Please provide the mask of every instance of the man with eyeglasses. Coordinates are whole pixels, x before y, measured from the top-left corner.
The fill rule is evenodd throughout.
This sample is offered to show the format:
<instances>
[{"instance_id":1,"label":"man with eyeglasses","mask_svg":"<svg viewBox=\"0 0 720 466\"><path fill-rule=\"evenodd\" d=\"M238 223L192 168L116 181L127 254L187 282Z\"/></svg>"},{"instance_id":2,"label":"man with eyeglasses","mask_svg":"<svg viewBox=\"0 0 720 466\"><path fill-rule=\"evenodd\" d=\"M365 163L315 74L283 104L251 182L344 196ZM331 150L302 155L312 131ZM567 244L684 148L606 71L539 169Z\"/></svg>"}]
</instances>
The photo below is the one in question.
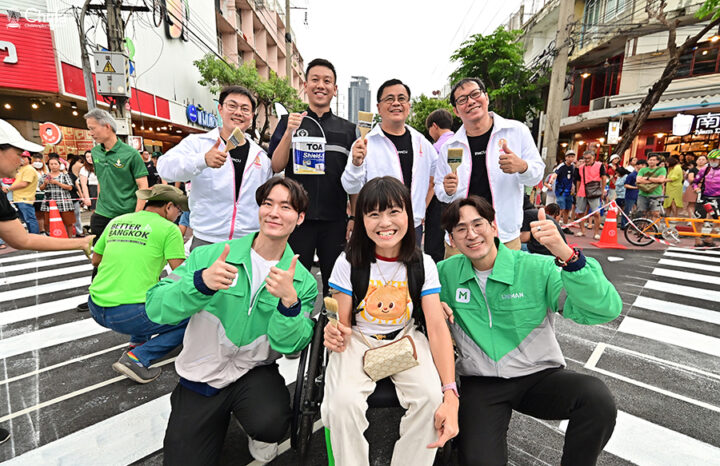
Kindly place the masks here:
<instances>
[{"instance_id":1,"label":"man with eyeglasses","mask_svg":"<svg viewBox=\"0 0 720 466\"><path fill-rule=\"evenodd\" d=\"M377 108L382 121L372 129L365 138L359 139L353 144L352 156L348 161L342 176L343 186L348 193L355 194L359 192L366 182L374 178L390 175L404 183L411 193L412 206L417 244L421 244L426 209L433 197L433 175L436 168L437 154L431 143L419 132L406 124L410 109L410 88L399 79L390 79L382 84L377 92Z\"/></svg>"},{"instance_id":2,"label":"man with eyeglasses","mask_svg":"<svg viewBox=\"0 0 720 466\"><path fill-rule=\"evenodd\" d=\"M538 213L538 220L530 224L532 235L556 258L511 250L501 243L494 220L495 212L486 199L473 195L450 203L443 216L443 227L450 235L450 242L462 253L438 263L441 286L441 297L458 353L456 368L460 384L459 431L459 464L508 464L507 432L513 410L541 419L556 420L569 419L561 463L565 465L593 465L613 433L617 411L612 394L599 378L568 370L554 331L554 319L557 314L583 325L601 324L615 319L622 311L622 301L617 291L605 276L598 262L569 247L563 240L557 228L541 208Z\"/></svg>"},{"instance_id":3,"label":"man with eyeglasses","mask_svg":"<svg viewBox=\"0 0 720 466\"><path fill-rule=\"evenodd\" d=\"M151 189L139 189L135 195L142 202L147 201L144 210L117 217L110 222L95 245L92 261L98 272L89 289L88 307L95 321L102 326L123 334L130 335L129 347L112 367L116 371L139 383L149 383L161 374L160 367L150 367L152 362L163 357L183 342L187 320L175 325L156 324L149 319L145 309L146 293L157 281L166 263L174 270L185 261L185 251L182 236L174 222L183 210L187 210L187 197L176 187L156 183Z\"/></svg>"},{"instance_id":4,"label":"man with eyeglasses","mask_svg":"<svg viewBox=\"0 0 720 466\"><path fill-rule=\"evenodd\" d=\"M435 179L435 194L441 202L450 202L472 195L477 195L487 200L498 213L497 223L499 239L509 248L519 250L521 246L519 235L523 217L523 202L524 186L536 186L543 178L545 166L541 158L529 129L521 122L503 118L495 112L489 111L489 97L483 82L477 78L464 78L455 84L450 93L450 100L455 114L462 120L463 124L451 139L444 144L439 154ZM463 150L462 162L453 174L448 163L448 151L452 148L459 148Z\"/></svg>"},{"instance_id":5,"label":"man with eyeglasses","mask_svg":"<svg viewBox=\"0 0 720 466\"><path fill-rule=\"evenodd\" d=\"M307 191L310 202L303 223L297 227L288 240L290 246L299 256L300 261L309 271L313 265L316 252L322 277L324 296L329 294L328 281L335 262L352 230L354 223L352 207L348 218L348 196L341 183L341 177L349 155L351 146L358 134L355 125L333 113L331 109L332 98L337 95L337 75L334 65L326 59L316 58L307 65L304 87L309 106L303 113L292 113L280 118L271 138L268 151L272 158L273 169L276 173L284 170L285 176L299 182ZM300 136L321 137L325 139L324 154L324 174L296 173L291 140L296 134Z\"/></svg>"},{"instance_id":6,"label":"man with eyeglasses","mask_svg":"<svg viewBox=\"0 0 720 466\"><path fill-rule=\"evenodd\" d=\"M270 159L262 148L246 136L242 144L227 152L226 147L232 132L239 127L244 133L252 124L256 103L250 91L240 86L226 86L219 94L218 112L223 123L221 128L216 128L206 133L189 135L159 159L157 169L161 178L169 182L193 182L189 197L190 223L194 236L191 248L237 238L259 231L258 207L255 201L255 190L273 175Z\"/></svg>"}]
</instances>

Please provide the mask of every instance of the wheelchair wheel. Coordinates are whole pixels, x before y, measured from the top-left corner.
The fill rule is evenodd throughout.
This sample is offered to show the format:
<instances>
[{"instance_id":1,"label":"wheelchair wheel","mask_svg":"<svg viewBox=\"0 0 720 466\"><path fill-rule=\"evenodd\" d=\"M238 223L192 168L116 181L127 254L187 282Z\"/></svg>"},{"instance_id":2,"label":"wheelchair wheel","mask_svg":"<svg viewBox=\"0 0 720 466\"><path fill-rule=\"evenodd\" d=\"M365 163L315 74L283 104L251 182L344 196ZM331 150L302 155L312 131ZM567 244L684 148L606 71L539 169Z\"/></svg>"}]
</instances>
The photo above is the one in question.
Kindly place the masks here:
<instances>
[{"instance_id":1,"label":"wheelchair wheel","mask_svg":"<svg viewBox=\"0 0 720 466\"><path fill-rule=\"evenodd\" d=\"M651 244L654 242L653 237L657 236L659 231L657 225L652 220L645 218L638 218L633 220L635 227L629 224L627 226L624 232L625 237L627 241L636 246L646 246Z\"/></svg>"},{"instance_id":2,"label":"wheelchair wheel","mask_svg":"<svg viewBox=\"0 0 720 466\"><path fill-rule=\"evenodd\" d=\"M304 350L298 369L298 376L296 384L294 404L294 412L291 437L291 445L297 452L301 462L304 463L310 444L315 419L319 413L324 387L324 372L325 350L323 343L324 335L324 328L327 322L326 314L322 312L318 317L309 347Z\"/></svg>"}]
</instances>

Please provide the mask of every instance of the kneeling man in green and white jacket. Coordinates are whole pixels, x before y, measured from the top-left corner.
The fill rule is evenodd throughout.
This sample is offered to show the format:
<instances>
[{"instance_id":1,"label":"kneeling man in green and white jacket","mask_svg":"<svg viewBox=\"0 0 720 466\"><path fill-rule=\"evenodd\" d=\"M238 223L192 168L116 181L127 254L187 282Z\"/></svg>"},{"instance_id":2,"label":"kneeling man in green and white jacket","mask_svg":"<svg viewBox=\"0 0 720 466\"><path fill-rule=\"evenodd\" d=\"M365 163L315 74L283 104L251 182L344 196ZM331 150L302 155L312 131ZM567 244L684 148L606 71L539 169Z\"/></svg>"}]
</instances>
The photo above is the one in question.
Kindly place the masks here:
<instances>
[{"instance_id":1,"label":"kneeling man in green and white jacket","mask_svg":"<svg viewBox=\"0 0 720 466\"><path fill-rule=\"evenodd\" d=\"M236 417L250 438L249 449L254 458L262 462L270 462L277 454L277 443L287 432L291 416L289 392L275 362L281 355L294 353L304 348L311 340L313 325L310 315L318 292L316 279L300 264L287 243L287 238L304 219L308 198L304 188L292 179L273 177L257 189L256 200L259 206L260 232L242 238L199 247L193 250L186 262L148 291L146 305L147 315L155 322L171 324L190 317L183 343L184 347L175 364L181 380L171 395L172 409L164 441L164 463L190 465L216 464L220 457L231 413Z\"/></svg>"}]
</instances>

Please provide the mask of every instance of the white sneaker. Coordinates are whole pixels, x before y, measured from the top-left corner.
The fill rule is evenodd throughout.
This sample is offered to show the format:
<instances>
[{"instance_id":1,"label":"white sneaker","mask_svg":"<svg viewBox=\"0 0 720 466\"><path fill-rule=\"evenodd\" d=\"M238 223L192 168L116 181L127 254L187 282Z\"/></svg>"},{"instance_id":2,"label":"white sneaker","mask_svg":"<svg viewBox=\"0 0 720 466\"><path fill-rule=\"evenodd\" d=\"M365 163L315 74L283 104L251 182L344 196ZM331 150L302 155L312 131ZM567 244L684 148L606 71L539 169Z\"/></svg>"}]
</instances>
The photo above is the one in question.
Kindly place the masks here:
<instances>
[{"instance_id":1,"label":"white sneaker","mask_svg":"<svg viewBox=\"0 0 720 466\"><path fill-rule=\"evenodd\" d=\"M268 463L273 460L278 456L278 443L267 443L252 439L253 438L248 438L248 448L250 453L254 459L263 464Z\"/></svg>"},{"instance_id":2,"label":"white sneaker","mask_svg":"<svg viewBox=\"0 0 720 466\"><path fill-rule=\"evenodd\" d=\"M594 234L594 238L595 240L599 240L601 239L601 235L600 234L596 234L595 236Z\"/></svg>"}]
</instances>

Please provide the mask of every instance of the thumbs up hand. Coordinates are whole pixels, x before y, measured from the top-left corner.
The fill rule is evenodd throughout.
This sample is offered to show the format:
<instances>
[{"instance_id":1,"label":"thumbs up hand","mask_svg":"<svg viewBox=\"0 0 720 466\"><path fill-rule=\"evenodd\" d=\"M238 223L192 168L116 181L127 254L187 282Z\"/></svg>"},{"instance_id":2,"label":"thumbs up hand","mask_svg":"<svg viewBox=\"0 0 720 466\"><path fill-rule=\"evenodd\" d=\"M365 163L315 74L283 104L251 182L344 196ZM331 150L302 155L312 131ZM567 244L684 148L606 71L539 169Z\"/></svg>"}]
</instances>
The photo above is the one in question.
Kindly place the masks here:
<instances>
[{"instance_id":1,"label":"thumbs up hand","mask_svg":"<svg viewBox=\"0 0 720 466\"><path fill-rule=\"evenodd\" d=\"M230 244L225 244L224 250L215 262L209 267L202 271L202 277L203 281L207 287L213 290L221 290L228 289L235 279L237 275L238 269L232 265L225 262L230 250Z\"/></svg>"},{"instance_id":2,"label":"thumbs up hand","mask_svg":"<svg viewBox=\"0 0 720 466\"><path fill-rule=\"evenodd\" d=\"M297 293L293 286L293 280L295 273L296 266L299 255L295 255L292 259L288 270L283 270L275 266L271 267L270 271L266 280L266 288L271 295L281 299L283 305L288 308L295 304L298 300Z\"/></svg>"},{"instance_id":3,"label":"thumbs up hand","mask_svg":"<svg viewBox=\"0 0 720 466\"><path fill-rule=\"evenodd\" d=\"M366 156L367 152L367 139L361 138L356 140L352 147L352 164L358 167L362 165Z\"/></svg>"},{"instance_id":4,"label":"thumbs up hand","mask_svg":"<svg viewBox=\"0 0 720 466\"><path fill-rule=\"evenodd\" d=\"M568 246L561 235L559 230L553 221L547 218L544 208L538 209L538 220L530 223L531 232L537 241L548 249L555 256L562 260L566 260L573 254L573 250Z\"/></svg>"},{"instance_id":5,"label":"thumbs up hand","mask_svg":"<svg viewBox=\"0 0 720 466\"><path fill-rule=\"evenodd\" d=\"M506 142L503 143L502 152L499 157L499 164L502 171L509 174L516 173L524 173L528 168L528 164L521 158L513 152L511 151Z\"/></svg>"}]
</instances>

